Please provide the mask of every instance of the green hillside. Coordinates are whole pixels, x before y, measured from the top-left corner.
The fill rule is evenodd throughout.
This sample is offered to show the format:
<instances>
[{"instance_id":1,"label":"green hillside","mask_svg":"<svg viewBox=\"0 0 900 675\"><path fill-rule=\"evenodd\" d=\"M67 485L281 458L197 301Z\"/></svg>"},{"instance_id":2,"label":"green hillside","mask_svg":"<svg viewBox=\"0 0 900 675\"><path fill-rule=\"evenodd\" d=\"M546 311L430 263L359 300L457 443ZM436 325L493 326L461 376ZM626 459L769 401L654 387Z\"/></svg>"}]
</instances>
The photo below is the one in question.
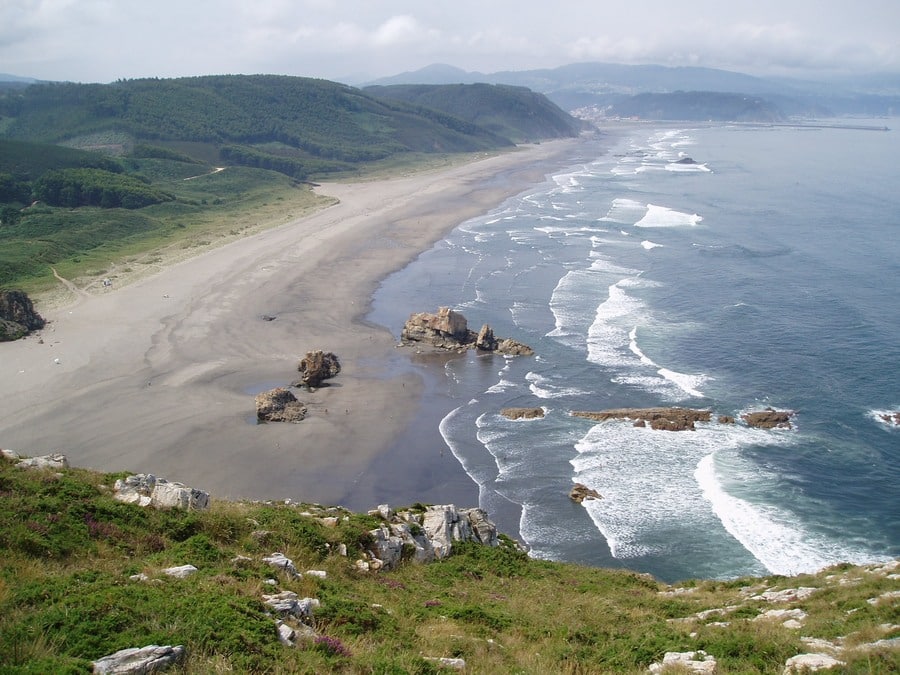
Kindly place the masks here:
<instances>
[{"instance_id":1,"label":"green hillside","mask_svg":"<svg viewBox=\"0 0 900 675\"><path fill-rule=\"evenodd\" d=\"M510 140L475 125L436 111L421 111L403 103L378 100L350 86L322 80L282 76L261 75L253 76L207 76L165 80L155 79L126 80L107 85L62 83L36 85L0 96L0 135L12 139L129 151L136 143L149 142L155 145L200 144L192 149L178 148L193 157L202 147L206 154L228 147L227 161L279 170L299 179L406 152L466 152L510 146ZM277 166L264 166L267 158Z\"/></svg>"},{"instance_id":2,"label":"green hillside","mask_svg":"<svg viewBox=\"0 0 900 675\"><path fill-rule=\"evenodd\" d=\"M644 673L668 652L704 652L717 661L717 673L781 673L787 660L809 651L833 655L845 673L896 673L900 666L897 564L864 567L838 566L814 575L683 582L672 588L646 575L530 559L507 537L494 548L474 542L454 543L450 557L427 564L412 563L410 549L394 570L363 570L357 563L375 546L372 531L386 523L382 515L367 515L309 504L213 502L207 511L160 510L117 501L111 496L117 475L65 468L33 469L18 467L13 457L0 457L0 673L88 673L92 661L121 649L151 645L183 645L187 655L171 673L453 673L433 659L464 659L466 673ZM286 592L313 599L309 612L284 617L295 632L292 646L279 642L275 611L264 596ZM263 560L275 551L289 558L302 577ZM197 570L185 578L172 577L163 570L191 564ZM409 519L426 510L419 504L410 506ZM693 672L671 667L666 673Z\"/></svg>"},{"instance_id":3,"label":"green hillside","mask_svg":"<svg viewBox=\"0 0 900 675\"><path fill-rule=\"evenodd\" d=\"M328 81L294 77L259 75L127 80L109 84L44 83L0 93L0 286L37 290L53 281L52 266L68 277L104 275L112 264L157 247L208 245L224 236L247 231L246 221L282 222L291 213L312 208L317 199L302 182L334 174L355 175L386 166L407 167L464 153L506 150L515 145L507 136L450 113L398 100L376 98L356 88ZM482 109L481 120L505 133L522 114L544 119L547 100L520 91L504 107L512 121L503 125L495 96L469 98L474 110Z\"/></svg>"},{"instance_id":4,"label":"green hillside","mask_svg":"<svg viewBox=\"0 0 900 675\"><path fill-rule=\"evenodd\" d=\"M524 87L484 84L402 85L372 86L363 89L367 93L382 99L405 101L414 105L437 110L460 118L518 142L530 142L554 138L577 136L584 127L582 123L569 115L544 96Z\"/></svg>"}]
</instances>

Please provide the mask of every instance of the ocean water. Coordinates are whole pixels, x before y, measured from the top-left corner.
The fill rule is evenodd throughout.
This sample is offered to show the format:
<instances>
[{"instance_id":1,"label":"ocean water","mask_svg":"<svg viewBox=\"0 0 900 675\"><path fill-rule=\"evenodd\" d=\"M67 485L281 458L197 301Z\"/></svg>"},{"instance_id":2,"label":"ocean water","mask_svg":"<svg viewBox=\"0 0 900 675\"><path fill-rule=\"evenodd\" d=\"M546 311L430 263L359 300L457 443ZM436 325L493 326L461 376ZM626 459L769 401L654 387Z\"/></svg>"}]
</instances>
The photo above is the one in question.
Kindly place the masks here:
<instances>
[{"instance_id":1,"label":"ocean water","mask_svg":"<svg viewBox=\"0 0 900 675\"><path fill-rule=\"evenodd\" d=\"M646 571L664 580L812 571L837 562L867 562L900 556L900 430L880 421L878 412L900 409L900 139L897 131L716 126L673 128L645 126L621 133L613 148L552 177L486 215L467 222L408 267L387 279L376 294L370 319L398 333L409 313L448 305L464 314L473 330L489 322L498 336L512 336L536 348L531 358L470 354L448 360L439 382L447 409L440 435L479 489L479 501L504 530L515 532L535 557ZM710 409L716 417L772 407L796 411L791 430L762 430L711 422L685 432L656 431L623 422L598 423L570 416L570 411L672 405ZM498 413L507 406L543 406L544 419L512 422ZM575 481L596 489L603 499L576 504L566 497Z\"/></svg>"}]
</instances>

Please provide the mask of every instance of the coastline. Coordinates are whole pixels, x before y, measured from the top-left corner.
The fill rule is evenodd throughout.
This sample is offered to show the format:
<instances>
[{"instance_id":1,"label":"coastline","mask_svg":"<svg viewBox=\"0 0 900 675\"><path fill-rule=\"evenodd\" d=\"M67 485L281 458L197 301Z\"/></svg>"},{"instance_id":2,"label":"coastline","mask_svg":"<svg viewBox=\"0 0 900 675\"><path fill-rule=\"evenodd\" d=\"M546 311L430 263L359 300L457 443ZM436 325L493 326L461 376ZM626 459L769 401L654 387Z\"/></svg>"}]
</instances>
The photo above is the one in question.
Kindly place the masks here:
<instances>
[{"instance_id":1,"label":"coastline","mask_svg":"<svg viewBox=\"0 0 900 675\"><path fill-rule=\"evenodd\" d=\"M338 204L279 227L226 244L109 293L79 296L68 306L43 310L50 323L38 336L0 346L0 446L34 455L60 450L76 465L100 470L145 472L188 483L224 499L283 499L334 504L416 499L428 502L431 494L445 498L462 489L468 478L449 452L422 458L414 447L398 447L419 436L417 424L425 383L409 362L409 353L396 349L391 330L366 322L372 296L385 276L402 268L461 222L487 211L576 161L580 140L550 142L460 166L393 179L353 184L324 184L316 191L340 199ZM311 413L301 424L255 424L253 394L292 382L299 358L311 348L335 352L344 370L330 386L298 394Z\"/></svg>"}]
</instances>

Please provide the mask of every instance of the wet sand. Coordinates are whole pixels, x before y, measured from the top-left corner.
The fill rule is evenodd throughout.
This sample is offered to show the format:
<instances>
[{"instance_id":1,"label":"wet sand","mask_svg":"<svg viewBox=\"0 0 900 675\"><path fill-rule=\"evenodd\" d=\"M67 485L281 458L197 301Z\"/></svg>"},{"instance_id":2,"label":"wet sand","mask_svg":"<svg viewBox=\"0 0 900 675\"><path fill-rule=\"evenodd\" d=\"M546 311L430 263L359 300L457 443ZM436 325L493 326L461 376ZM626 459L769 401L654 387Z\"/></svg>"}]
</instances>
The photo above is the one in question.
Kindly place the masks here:
<instances>
[{"instance_id":1,"label":"wet sand","mask_svg":"<svg viewBox=\"0 0 900 675\"><path fill-rule=\"evenodd\" d=\"M341 202L312 215L217 248L124 287L96 295L79 293L73 303L57 309L38 308L51 323L38 335L0 347L0 446L28 455L62 451L73 465L108 471L148 472L209 491L215 498L278 499L354 505L420 500L471 503L478 494L450 453L435 446L440 438L428 419L422 374L410 366L408 352L397 348L391 330L365 322L372 294L384 277L406 265L455 226L494 207L571 162L578 140L545 143L461 166L383 181L322 185L316 190ZM332 383L313 392L296 391L311 413L299 424L256 424L253 397L257 392L292 382L299 359L312 348L333 351L344 369ZM410 306L409 312L436 309Z\"/></svg>"}]
</instances>

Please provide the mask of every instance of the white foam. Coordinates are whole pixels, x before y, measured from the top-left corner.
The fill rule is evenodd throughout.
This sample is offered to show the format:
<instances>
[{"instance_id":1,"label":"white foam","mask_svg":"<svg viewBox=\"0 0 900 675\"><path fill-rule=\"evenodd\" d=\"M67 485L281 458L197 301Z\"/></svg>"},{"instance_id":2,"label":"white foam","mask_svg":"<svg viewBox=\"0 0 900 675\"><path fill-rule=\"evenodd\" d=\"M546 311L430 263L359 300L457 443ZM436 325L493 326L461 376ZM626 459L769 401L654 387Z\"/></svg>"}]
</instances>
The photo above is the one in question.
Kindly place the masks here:
<instances>
[{"instance_id":1,"label":"white foam","mask_svg":"<svg viewBox=\"0 0 900 675\"><path fill-rule=\"evenodd\" d=\"M555 383L553 379L534 372L528 372L525 377L529 384L529 389L536 397L544 399L554 399L587 394L588 392L572 387L564 386Z\"/></svg>"},{"instance_id":2,"label":"white foam","mask_svg":"<svg viewBox=\"0 0 900 675\"><path fill-rule=\"evenodd\" d=\"M883 559L870 553L829 540L823 536L811 533L798 522L795 515L770 505L753 504L730 494L724 489L717 473L714 454L710 454L701 459L696 468L695 477L704 497L710 504L727 531L773 574L794 575L801 573L810 573L840 562L867 563Z\"/></svg>"},{"instance_id":3,"label":"white foam","mask_svg":"<svg viewBox=\"0 0 900 675\"><path fill-rule=\"evenodd\" d=\"M672 227L695 226L702 221L702 217L697 214L691 214L680 212L670 208L651 204L647 204L645 215L638 221L634 225L638 227L650 227L655 228Z\"/></svg>"},{"instance_id":4,"label":"white foam","mask_svg":"<svg viewBox=\"0 0 900 675\"><path fill-rule=\"evenodd\" d=\"M666 171L682 173L710 173L711 171L706 164L688 164L670 163L665 166Z\"/></svg>"},{"instance_id":5,"label":"white foam","mask_svg":"<svg viewBox=\"0 0 900 675\"><path fill-rule=\"evenodd\" d=\"M663 245L647 240L641 241L641 245L644 249L649 250L656 248L664 247Z\"/></svg>"},{"instance_id":6,"label":"white foam","mask_svg":"<svg viewBox=\"0 0 900 675\"><path fill-rule=\"evenodd\" d=\"M628 421L612 421L595 425L575 445L578 455L570 461L574 469L573 480L597 490L603 498L582 503L592 520L606 539L615 558L626 558L663 553L667 542L679 539L678 530L713 533L717 528L717 520L708 503L703 502L700 491L693 477L693 472L699 458L711 452L725 437L698 423L698 432L667 432L635 427ZM722 537L728 535L719 528Z\"/></svg>"}]
</instances>

